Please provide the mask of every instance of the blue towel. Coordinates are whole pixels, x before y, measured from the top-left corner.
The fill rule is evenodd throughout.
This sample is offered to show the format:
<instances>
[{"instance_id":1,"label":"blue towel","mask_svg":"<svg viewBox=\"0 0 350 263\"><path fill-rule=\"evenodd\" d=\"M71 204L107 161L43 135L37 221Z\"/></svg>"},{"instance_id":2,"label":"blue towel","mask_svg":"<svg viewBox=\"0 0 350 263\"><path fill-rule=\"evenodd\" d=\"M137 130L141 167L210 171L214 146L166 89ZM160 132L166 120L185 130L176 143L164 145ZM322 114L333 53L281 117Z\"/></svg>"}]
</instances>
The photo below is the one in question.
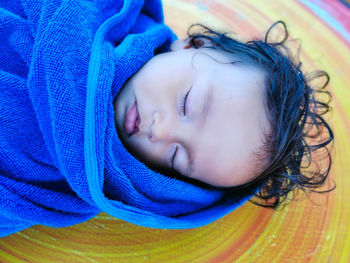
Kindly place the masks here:
<instances>
[{"instance_id":1,"label":"blue towel","mask_svg":"<svg viewBox=\"0 0 350 263\"><path fill-rule=\"evenodd\" d=\"M127 79L131 76L154 55L169 51L170 44L178 37L164 24L161 0L13 0L0 2L0 161L0 238L38 224L53 227L65 227L85 221L103 211L117 218L146 227L180 229L203 226L227 214L246 201L251 196L224 198L223 192L218 189L206 188L155 172L133 157L122 144L115 129L113 100Z\"/></svg>"}]
</instances>

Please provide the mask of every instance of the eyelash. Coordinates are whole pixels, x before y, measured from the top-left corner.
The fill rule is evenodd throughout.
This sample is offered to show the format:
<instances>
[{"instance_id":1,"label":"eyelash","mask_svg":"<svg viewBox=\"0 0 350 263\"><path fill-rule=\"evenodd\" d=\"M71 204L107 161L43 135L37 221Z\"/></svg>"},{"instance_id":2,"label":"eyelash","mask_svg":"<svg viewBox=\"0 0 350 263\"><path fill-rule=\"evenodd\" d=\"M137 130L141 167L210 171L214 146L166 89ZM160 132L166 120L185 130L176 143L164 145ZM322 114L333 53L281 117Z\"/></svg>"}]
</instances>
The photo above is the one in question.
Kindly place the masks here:
<instances>
[{"instance_id":1,"label":"eyelash","mask_svg":"<svg viewBox=\"0 0 350 263\"><path fill-rule=\"evenodd\" d=\"M178 145L176 145L176 149L175 149L174 153L170 159L171 167L173 170L174 168L174 162L176 154L178 149Z\"/></svg>"},{"instance_id":2,"label":"eyelash","mask_svg":"<svg viewBox=\"0 0 350 263\"><path fill-rule=\"evenodd\" d=\"M181 98L180 103L180 107L181 111L183 114L184 117L186 114L185 109L186 111L186 102L188 95L191 90L190 88L187 93L182 97Z\"/></svg>"}]
</instances>

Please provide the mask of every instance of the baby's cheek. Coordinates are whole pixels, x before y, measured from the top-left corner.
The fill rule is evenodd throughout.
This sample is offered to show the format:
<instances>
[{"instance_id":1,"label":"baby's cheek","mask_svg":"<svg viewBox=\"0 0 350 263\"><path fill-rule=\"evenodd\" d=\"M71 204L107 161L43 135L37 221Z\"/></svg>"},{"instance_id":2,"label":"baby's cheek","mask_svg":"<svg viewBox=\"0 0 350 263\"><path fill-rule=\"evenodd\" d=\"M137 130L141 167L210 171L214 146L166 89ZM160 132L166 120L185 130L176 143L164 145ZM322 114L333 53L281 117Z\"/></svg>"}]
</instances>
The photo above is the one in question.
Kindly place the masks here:
<instances>
[{"instance_id":1,"label":"baby's cheek","mask_svg":"<svg viewBox=\"0 0 350 263\"><path fill-rule=\"evenodd\" d=\"M130 141L130 147L132 151L132 154L137 158L142 159L142 161L147 162L154 165L161 165L162 163L162 155L160 145L153 143L152 146L148 139L144 139L145 136L140 136L140 137L134 139L134 140Z\"/></svg>"}]
</instances>

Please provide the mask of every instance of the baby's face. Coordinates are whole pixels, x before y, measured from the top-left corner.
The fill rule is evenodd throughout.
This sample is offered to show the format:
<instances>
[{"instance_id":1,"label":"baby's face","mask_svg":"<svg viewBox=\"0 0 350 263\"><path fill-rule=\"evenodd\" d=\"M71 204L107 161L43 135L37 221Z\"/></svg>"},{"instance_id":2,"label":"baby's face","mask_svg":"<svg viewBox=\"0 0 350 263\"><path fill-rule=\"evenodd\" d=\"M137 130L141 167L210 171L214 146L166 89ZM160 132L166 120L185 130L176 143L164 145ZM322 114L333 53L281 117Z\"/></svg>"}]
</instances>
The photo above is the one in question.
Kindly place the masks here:
<instances>
[{"instance_id":1,"label":"baby's face","mask_svg":"<svg viewBox=\"0 0 350 263\"><path fill-rule=\"evenodd\" d=\"M216 186L236 186L250 181L258 175L254 152L261 146L264 138L263 132L269 129L264 103L264 72L256 68L245 66L241 64L223 64L219 62L231 62L233 58L220 51L204 48L197 49L184 47L186 43L182 40L178 40L173 43L170 52L157 55L150 60L135 74L128 80L118 94L114 103L115 111L115 120L118 134L128 149L133 154L140 159L160 167L173 168L182 175Z\"/></svg>"}]
</instances>

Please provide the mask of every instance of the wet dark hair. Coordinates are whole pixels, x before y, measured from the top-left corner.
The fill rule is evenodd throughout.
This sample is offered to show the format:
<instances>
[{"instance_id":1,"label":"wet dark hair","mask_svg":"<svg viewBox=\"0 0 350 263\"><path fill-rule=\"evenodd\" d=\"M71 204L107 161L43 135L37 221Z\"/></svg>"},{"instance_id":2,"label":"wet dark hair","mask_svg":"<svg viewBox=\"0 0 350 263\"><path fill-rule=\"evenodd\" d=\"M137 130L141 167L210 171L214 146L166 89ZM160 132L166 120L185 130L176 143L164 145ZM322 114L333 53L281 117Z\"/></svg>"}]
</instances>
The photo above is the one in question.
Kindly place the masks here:
<instances>
[{"instance_id":1,"label":"wet dark hair","mask_svg":"<svg viewBox=\"0 0 350 263\"><path fill-rule=\"evenodd\" d=\"M301 64L298 59L300 47L297 56L293 57L290 50L286 46L286 41L288 37L288 31L286 25L283 21L276 21L268 30L263 40L254 40L244 43L229 37L227 33L218 33L206 26L199 24L192 24L187 32L190 47L197 48L210 48L227 52L238 58L230 63L246 63L263 69L266 74L266 83L265 94L266 110L272 130L266 136L263 144L256 153L257 163L263 166L258 176L251 182L235 187L225 188L227 196L241 194L254 195L250 202L263 207L280 208L292 201L300 190L306 193L310 192L325 193L335 189L335 183L332 188L325 190L315 190L324 186L330 170L332 162L329 147L334 138L332 130L323 117L330 109L331 93L325 89L329 82L329 75L323 71L316 71L306 75L301 71ZM284 38L278 42L269 42L269 36L271 30L279 25L283 26L284 32ZM324 79L325 83L319 86L310 84L316 79ZM199 26L203 31L193 33L189 33L194 26Z\"/></svg>"}]
</instances>

